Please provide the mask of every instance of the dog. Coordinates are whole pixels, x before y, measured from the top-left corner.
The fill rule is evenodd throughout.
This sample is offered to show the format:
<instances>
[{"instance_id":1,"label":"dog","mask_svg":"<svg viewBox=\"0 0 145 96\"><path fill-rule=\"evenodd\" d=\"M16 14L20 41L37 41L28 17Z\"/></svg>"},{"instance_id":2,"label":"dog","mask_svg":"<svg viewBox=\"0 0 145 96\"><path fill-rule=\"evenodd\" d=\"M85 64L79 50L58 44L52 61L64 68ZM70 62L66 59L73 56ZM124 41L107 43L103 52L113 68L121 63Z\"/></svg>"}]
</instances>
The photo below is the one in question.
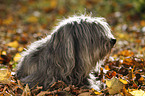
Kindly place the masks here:
<instances>
[{"instance_id":1,"label":"dog","mask_svg":"<svg viewBox=\"0 0 145 96\"><path fill-rule=\"evenodd\" d=\"M79 87L85 86L83 85L89 86L88 76L92 69L94 69L98 61L103 60L103 59L107 54L111 52L111 50L116 42L116 40L112 34L109 26L105 19L101 17L94 17L82 15L80 16L76 16L70 17L61 21L52 33L52 34L47 36L47 37L37 41L33 43L29 46L27 50L22 53L22 57L19 62L17 68L16 75L20 81L26 84L27 82L30 87L32 87L38 84L39 86L43 86L44 90L47 90L53 83L58 81L59 80L60 80L64 82L68 85L75 85Z\"/></svg>"}]
</instances>

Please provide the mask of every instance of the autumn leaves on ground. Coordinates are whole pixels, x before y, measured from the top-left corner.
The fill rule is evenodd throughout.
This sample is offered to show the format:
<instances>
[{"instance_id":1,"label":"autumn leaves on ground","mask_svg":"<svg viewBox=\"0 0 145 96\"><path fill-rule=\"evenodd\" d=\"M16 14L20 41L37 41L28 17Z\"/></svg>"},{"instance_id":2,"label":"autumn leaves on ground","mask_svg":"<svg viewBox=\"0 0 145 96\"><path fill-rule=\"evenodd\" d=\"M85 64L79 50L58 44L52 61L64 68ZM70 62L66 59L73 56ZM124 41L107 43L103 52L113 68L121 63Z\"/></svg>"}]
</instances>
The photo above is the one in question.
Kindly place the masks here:
<instances>
[{"instance_id":1,"label":"autumn leaves on ground","mask_svg":"<svg viewBox=\"0 0 145 96\"><path fill-rule=\"evenodd\" d=\"M78 96L100 95L104 95L117 94L127 96L145 96L145 13L145 8L141 5L145 4L144 0L133 0L133 2L127 1L118 2L114 1L98 0L79 0L81 1L73 0L66 1L64 0L18 0L4 0L0 2L0 95L21 95L25 96L38 95L46 95L50 96L54 95L59 96L57 95L65 96L63 95L71 96L80 95ZM59 81L52 85L51 88L46 91L41 91L42 87L36 85L36 88L29 89L29 85L24 85L14 76L16 68L18 61L21 56L20 53L31 43L35 41L45 37L50 34L51 30L55 25L58 20L80 12L88 13L92 12L94 16L104 16L108 22L111 26L113 33L117 39L117 43L113 49L111 54L105 59L105 63L100 69L100 73L93 72L92 74L95 75L95 80L99 80L106 84L106 88L99 91L97 91L94 89L87 89L79 88L73 85L66 86L65 82ZM103 69L107 70L105 73Z\"/></svg>"}]
</instances>

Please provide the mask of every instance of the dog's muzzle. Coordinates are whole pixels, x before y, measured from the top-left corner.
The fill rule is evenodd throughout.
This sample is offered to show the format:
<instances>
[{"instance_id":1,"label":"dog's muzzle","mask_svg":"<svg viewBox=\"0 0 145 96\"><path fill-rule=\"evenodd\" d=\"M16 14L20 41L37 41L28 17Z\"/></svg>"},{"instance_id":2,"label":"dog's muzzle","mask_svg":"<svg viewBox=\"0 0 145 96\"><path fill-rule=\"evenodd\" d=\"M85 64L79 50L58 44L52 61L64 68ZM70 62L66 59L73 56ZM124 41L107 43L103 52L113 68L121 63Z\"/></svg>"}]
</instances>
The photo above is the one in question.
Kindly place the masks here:
<instances>
[{"instance_id":1,"label":"dog's muzzle","mask_svg":"<svg viewBox=\"0 0 145 96\"><path fill-rule=\"evenodd\" d=\"M113 46L116 42L116 39L111 39L110 42Z\"/></svg>"}]
</instances>

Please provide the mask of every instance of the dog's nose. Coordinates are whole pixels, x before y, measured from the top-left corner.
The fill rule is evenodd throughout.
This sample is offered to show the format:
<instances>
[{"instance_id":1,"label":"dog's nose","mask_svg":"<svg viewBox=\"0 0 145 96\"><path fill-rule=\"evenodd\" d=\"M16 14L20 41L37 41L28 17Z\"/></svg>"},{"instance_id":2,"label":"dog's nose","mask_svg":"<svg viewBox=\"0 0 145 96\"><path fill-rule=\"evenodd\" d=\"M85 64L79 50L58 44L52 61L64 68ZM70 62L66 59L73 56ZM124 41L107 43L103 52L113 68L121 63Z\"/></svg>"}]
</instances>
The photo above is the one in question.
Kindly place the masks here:
<instances>
[{"instance_id":1,"label":"dog's nose","mask_svg":"<svg viewBox=\"0 0 145 96\"><path fill-rule=\"evenodd\" d=\"M111 44L115 45L114 44L116 43L116 39L112 39L110 40Z\"/></svg>"}]
</instances>

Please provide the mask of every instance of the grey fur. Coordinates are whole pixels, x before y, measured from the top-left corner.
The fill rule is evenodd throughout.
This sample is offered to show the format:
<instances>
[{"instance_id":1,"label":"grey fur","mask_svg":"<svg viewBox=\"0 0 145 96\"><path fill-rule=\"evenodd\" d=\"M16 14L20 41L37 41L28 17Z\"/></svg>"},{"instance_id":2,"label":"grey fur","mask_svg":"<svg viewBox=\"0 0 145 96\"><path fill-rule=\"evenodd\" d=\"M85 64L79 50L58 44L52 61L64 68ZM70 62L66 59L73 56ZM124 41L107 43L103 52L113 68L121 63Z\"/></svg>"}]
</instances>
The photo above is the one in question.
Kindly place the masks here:
<instances>
[{"instance_id":1,"label":"grey fur","mask_svg":"<svg viewBox=\"0 0 145 96\"><path fill-rule=\"evenodd\" d=\"M52 34L43 39L42 39L31 44L28 48L28 50L24 51L22 55L23 55L18 65L17 72L16 70L16 75L22 82L27 83L28 83L31 88L37 84L44 87L44 90L48 89L53 83L59 80L60 80L64 81L67 85L72 84L78 86L88 85L89 84L87 80L87 78L91 70L95 67L96 63L97 62L105 57L111 50L111 49L115 43L116 42L112 43L112 39L115 40L112 34L108 25L104 20L104 18L95 18L87 16L75 16L64 20L56 27Z\"/></svg>"}]
</instances>

